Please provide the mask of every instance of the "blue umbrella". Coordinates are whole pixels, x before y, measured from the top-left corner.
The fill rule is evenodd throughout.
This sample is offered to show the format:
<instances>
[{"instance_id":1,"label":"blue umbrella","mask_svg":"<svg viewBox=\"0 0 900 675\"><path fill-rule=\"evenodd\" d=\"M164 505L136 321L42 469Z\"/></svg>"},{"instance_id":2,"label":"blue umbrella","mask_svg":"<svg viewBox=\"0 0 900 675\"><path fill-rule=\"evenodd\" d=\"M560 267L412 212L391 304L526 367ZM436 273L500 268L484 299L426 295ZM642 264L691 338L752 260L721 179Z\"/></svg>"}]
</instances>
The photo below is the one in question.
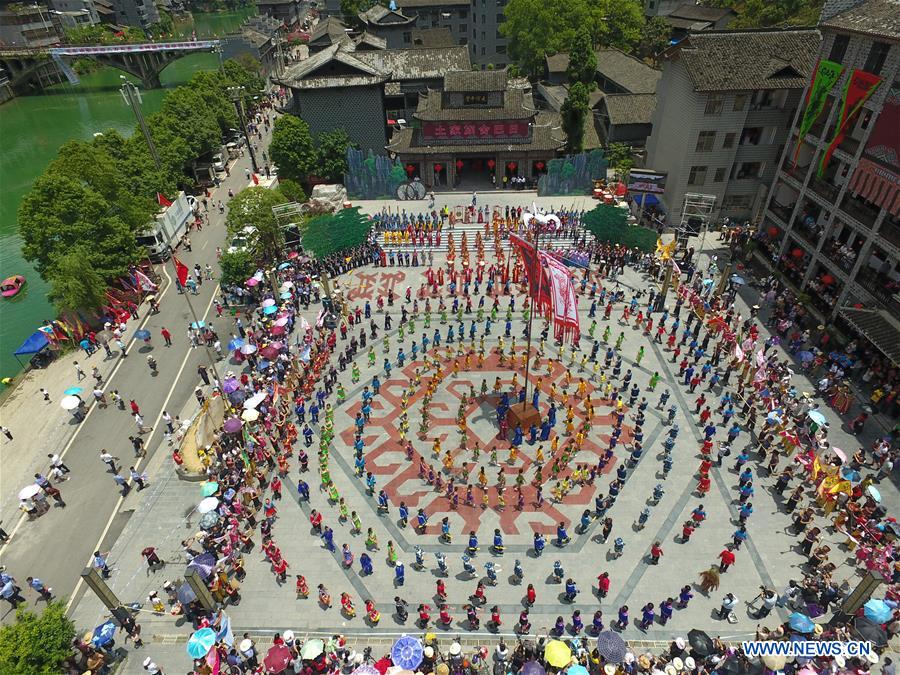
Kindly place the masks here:
<instances>
[{"instance_id":1,"label":"blue umbrella","mask_svg":"<svg viewBox=\"0 0 900 675\"><path fill-rule=\"evenodd\" d=\"M856 482L861 479L861 475L859 471L855 470L848 466L841 469L841 474L844 479Z\"/></svg>"},{"instance_id":2,"label":"blue umbrella","mask_svg":"<svg viewBox=\"0 0 900 675\"><path fill-rule=\"evenodd\" d=\"M216 632L211 628L207 627L198 630L193 633L189 639L187 645L187 653L194 659L199 659L206 656L215 643L216 639Z\"/></svg>"},{"instance_id":3,"label":"blue umbrella","mask_svg":"<svg viewBox=\"0 0 900 675\"><path fill-rule=\"evenodd\" d=\"M621 663L624 659L627 652L627 647L623 638L618 634L612 631L603 631L598 635L597 642L598 653L606 660L612 663Z\"/></svg>"},{"instance_id":4,"label":"blue umbrella","mask_svg":"<svg viewBox=\"0 0 900 675\"><path fill-rule=\"evenodd\" d=\"M811 361L815 358L813 353L809 351L799 351L797 357L802 361Z\"/></svg>"},{"instance_id":5,"label":"blue umbrella","mask_svg":"<svg viewBox=\"0 0 900 675\"><path fill-rule=\"evenodd\" d=\"M91 644L95 647L103 647L112 642L117 628L116 624L113 621L109 620L94 629L91 640Z\"/></svg>"},{"instance_id":6,"label":"blue umbrella","mask_svg":"<svg viewBox=\"0 0 900 675\"><path fill-rule=\"evenodd\" d=\"M806 615L799 612L794 612L789 616L788 623L792 629L802 633L809 633L813 632L815 625L813 621Z\"/></svg>"},{"instance_id":7,"label":"blue umbrella","mask_svg":"<svg viewBox=\"0 0 900 675\"><path fill-rule=\"evenodd\" d=\"M820 411L816 410L811 410L808 414L809 419L811 419L816 425L822 426L827 423L827 419L825 417Z\"/></svg>"},{"instance_id":8,"label":"blue umbrella","mask_svg":"<svg viewBox=\"0 0 900 675\"><path fill-rule=\"evenodd\" d=\"M69 388L64 391L64 395L75 395L83 391L82 387L74 386Z\"/></svg>"},{"instance_id":9,"label":"blue umbrella","mask_svg":"<svg viewBox=\"0 0 900 675\"><path fill-rule=\"evenodd\" d=\"M228 350L233 351L241 348L245 344L244 340L239 338L235 338L228 343Z\"/></svg>"},{"instance_id":10,"label":"blue umbrella","mask_svg":"<svg viewBox=\"0 0 900 675\"><path fill-rule=\"evenodd\" d=\"M395 642L391 650L391 659L395 665L407 670L415 671L422 662L424 656L422 643L415 637L404 634Z\"/></svg>"},{"instance_id":11,"label":"blue umbrella","mask_svg":"<svg viewBox=\"0 0 900 675\"><path fill-rule=\"evenodd\" d=\"M291 267L291 263L287 262L282 262L278 267L279 270L283 270L287 268Z\"/></svg>"},{"instance_id":12,"label":"blue umbrella","mask_svg":"<svg viewBox=\"0 0 900 675\"><path fill-rule=\"evenodd\" d=\"M282 299L286 300L291 298L292 297L290 292L286 291L281 293L279 297Z\"/></svg>"},{"instance_id":13,"label":"blue umbrella","mask_svg":"<svg viewBox=\"0 0 900 675\"><path fill-rule=\"evenodd\" d=\"M589 675L588 671L582 664L576 664L569 667L566 671L567 675Z\"/></svg>"},{"instance_id":14,"label":"blue umbrella","mask_svg":"<svg viewBox=\"0 0 900 675\"><path fill-rule=\"evenodd\" d=\"M190 324L191 328L196 330L205 327L205 322L201 320L197 322L193 322Z\"/></svg>"},{"instance_id":15,"label":"blue umbrella","mask_svg":"<svg viewBox=\"0 0 900 675\"><path fill-rule=\"evenodd\" d=\"M263 359L258 362L257 367L260 372L264 371L270 366L270 362L266 360Z\"/></svg>"},{"instance_id":16,"label":"blue umbrella","mask_svg":"<svg viewBox=\"0 0 900 675\"><path fill-rule=\"evenodd\" d=\"M529 661L524 664L522 671L522 675L546 675L546 670L541 664L536 661ZM623 657L624 659L624 652Z\"/></svg>"},{"instance_id":17,"label":"blue umbrella","mask_svg":"<svg viewBox=\"0 0 900 675\"><path fill-rule=\"evenodd\" d=\"M270 315L275 313L278 311L278 307L275 305L271 305L263 308L263 313L266 315Z\"/></svg>"},{"instance_id":18,"label":"blue umbrella","mask_svg":"<svg viewBox=\"0 0 900 675\"><path fill-rule=\"evenodd\" d=\"M151 333L145 329L142 329L135 331L134 336L136 339L145 340L149 339L151 337Z\"/></svg>"},{"instance_id":19,"label":"blue umbrella","mask_svg":"<svg viewBox=\"0 0 900 675\"><path fill-rule=\"evenodd\" d=\"M864 616L869 619L874 623L879 624L885 623L892 617L892 608L880 599L872 599L864 604Z\"/></svg>"},{"instance_id":20,"label":"blue umbrella","mask_svg":"<svg viewBox=\"0 0 900 675\"><path fill-rule=\"evenodd\" d=\"M736 285L744 285L747 283L746 282L744 278L737 275L732 275L730 279L731 282Z\"/></svg>"}]
</instances>

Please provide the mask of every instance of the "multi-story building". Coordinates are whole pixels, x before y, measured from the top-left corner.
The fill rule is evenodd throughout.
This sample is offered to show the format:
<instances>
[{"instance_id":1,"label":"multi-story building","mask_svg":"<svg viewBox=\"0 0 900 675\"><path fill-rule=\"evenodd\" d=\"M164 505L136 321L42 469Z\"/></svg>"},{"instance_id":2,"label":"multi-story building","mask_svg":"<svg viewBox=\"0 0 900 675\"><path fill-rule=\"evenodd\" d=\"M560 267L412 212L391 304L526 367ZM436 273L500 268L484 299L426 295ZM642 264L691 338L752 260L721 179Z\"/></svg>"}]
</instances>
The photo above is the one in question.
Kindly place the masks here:
<instances>
[{"instance_id":1,"label":"multi-story building","mask_svg":"<svg viewBox=\"0 0 900 675\"><path fill-rule=\"evenodd\" d=\"M306 20L308 5L301 0L258 0L257 5L259 14L271 16L283 23L286 28L290 31L297 29Z\"/></svg>"},{"instance_id":2,"label":"multi-story building","mask_svg":"<svg viewBox=\"0 0 900 675\"><path fill-rule=\"evenodd\" d=\"M714 202L712 218L754 219L762 213L768 187L774 177L790 125L813 67L820 44L820 33L815 29L760 30L708 31L692 34L663 55L663 73L656 90L657 104L652 116L652 132L647 141L646 167L668 174L662 202L670 224L679 226L686 194L699 194Z\"/></svg>"},{"instance_id":3,"label":"multi-story building","mask_svg":"<svg viewBox=\"0 0 900 675\"><path fill-rule=\"evenodd\" d=\"M842 316L887 354L892 351L895 362L900 358L898 290L900 286L900 92L897 69L900 64L900 12L894 0L826 1L819 26L823 37L816 74L809 83L810 103L797 111L769 193L759 234L764 247L759 253L764 262L775 265L796 288L805 293L824 320Z\"/></svg>"},{"instance_id":4,"label":"multi-story building","mask_svg":"<svg viewBox=\"0 0 900 675\"><path fill-rule=\"evenodd\" d=\"M64 29L89 25L94 25L100 23L100 18L95 4L93 0L50 0L50 4L54 18L59 24Z\"/></svg>"},{"instance_id":5,"label":"multi-story building","mask_svg":"<svg viewBox=\"0 0 900 675\"><path fill-rule=\"evenodd\" d=\"M115 22L120 25L127 25L145 29L159 22L160 18L159 12L153 0L111 0L112 8L115 14Z\"/></svg>"},{"instance_id":6,"label":"multi-story building","mask_svg":"<svg viewBox=\"0 0 900 675\"><path fill-rule=\"evenodd\" d=\"M23 48L42 48L57 44L60 40L60 33L54 21L50 10L46 5L33 3L12 3L0 8L0 45Z\"/></svg>"}]
</instances>

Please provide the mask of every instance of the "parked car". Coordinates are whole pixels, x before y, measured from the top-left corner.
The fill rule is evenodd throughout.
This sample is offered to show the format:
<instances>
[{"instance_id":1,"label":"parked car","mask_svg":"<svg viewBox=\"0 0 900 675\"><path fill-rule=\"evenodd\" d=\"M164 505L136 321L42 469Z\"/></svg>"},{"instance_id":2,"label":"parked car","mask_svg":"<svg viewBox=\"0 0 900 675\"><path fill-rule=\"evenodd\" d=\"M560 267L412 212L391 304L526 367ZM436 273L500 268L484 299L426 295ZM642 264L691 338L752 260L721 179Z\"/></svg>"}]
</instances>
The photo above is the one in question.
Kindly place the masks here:
<instances>
[{"instance_id":1,"label":"parked car","mask_svg":"<svg viewBox=\"0 0 900 675\"><path fill-rule=\"evenodd\" d=\"M225 172L226 166L224 157L222 153L215 153L212 158L212 165L216 172Z\"/></svg>"}]
</instances>

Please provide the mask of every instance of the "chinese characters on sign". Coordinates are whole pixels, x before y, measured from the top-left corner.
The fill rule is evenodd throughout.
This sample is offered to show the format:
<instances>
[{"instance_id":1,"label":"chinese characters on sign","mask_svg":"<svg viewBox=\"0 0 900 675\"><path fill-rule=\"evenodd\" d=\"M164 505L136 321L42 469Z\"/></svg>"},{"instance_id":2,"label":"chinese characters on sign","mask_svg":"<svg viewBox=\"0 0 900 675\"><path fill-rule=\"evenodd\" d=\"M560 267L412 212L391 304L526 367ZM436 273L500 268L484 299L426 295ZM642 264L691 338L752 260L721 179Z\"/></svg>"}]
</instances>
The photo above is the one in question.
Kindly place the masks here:
<instances>
[{"instance_id":1,"label":"chinese characters on sign","mask_svg":"<svg viewBox=\"0 0 900 675\"><path fill-rule=\"evenodd\" d=\"M463 122L424 122L422 126L422 140L432 142L437 141L449 143L476 140L495 141L499 142L512 140L517 141L528 140L530 133L529 123L524 120L504 120L488 122L481 121Z\"/></svg>"},{"instance_id":2,"label":"chinese characters on sign","mask_svg":"<svg viewBox=\"0 0 900 675\"><path fill-rule=\"evenodd\" d=\"M488 96L484 93L475 93L471 94L467 94L463 96L464 105L487 105L488 101Z\"/></svg>"}]
</instances>

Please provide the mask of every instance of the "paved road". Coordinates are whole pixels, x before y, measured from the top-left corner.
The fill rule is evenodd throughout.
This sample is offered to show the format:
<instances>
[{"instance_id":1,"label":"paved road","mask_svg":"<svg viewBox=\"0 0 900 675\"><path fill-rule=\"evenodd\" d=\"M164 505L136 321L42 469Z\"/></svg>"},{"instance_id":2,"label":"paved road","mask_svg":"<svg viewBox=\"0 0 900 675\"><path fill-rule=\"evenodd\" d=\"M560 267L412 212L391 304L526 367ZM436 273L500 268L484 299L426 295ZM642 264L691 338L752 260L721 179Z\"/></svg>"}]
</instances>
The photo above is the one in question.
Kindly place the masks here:
<instances>
[{"instance_id":1,"label":"paved road","mask_svg":"<svg viewBox=\"0 0 900 675\"><path fill-rule=\"evenodd\" d=\"M130 342L126 358L120 360L106 380L106 392L117 389L126 401L133 398L139 405L146 423L154 429L143 436L148 450L145 458L136 461L129 438L137 431L129 410L92 407L85 421L76 427L64 446L46 448L63 454L72 478L58 485L68 506L56 509L32 522L8 515L4 527L15 536L0 552L0 560L24 587L25 578L30 575L43 579L61 599L70 596L70 607L85 590L78 577L97 548L107 552L124 527L136 503L134 494L125 501L99 457L100 447L121 458L121 474L127 477L129 466L143 467L153 459L154 452L164 452L162 410L176 416L193 398L193 390L200 381L196 367L208 363L206 349L191 349L186 330L192 319L186 298L176 292L174 265L170 262L160 269L165 279L161 287L161 311L158 315L144 316L129 331L144 328L152 333L152 348L148 349L140 340ZM215 249L225 242L224 215L211 205L221 200L227 203L229 187L236 193L248 185L244 168L250 166L249 154L232 162L230 173L210 199L209 225L191 233L192 251L179 250L178 257L187 266L211 264L217 272ZM232 328L225 318L216 321L213 300L218 288L216 282L206 281L190 299L198 318L211 322L226 345ZM158 363L159 376L151 377L145 354L152 352ZM166 349L159 331L164 326L173 334L173 346ZM10 620L13 614L5 606L0 619ZM16 486L3 480L3 491L16 490ZM33 452L46 454L43 448L33 448ZM37 401L34 414L41 414Z\"/></svg>"}]
</instances>

